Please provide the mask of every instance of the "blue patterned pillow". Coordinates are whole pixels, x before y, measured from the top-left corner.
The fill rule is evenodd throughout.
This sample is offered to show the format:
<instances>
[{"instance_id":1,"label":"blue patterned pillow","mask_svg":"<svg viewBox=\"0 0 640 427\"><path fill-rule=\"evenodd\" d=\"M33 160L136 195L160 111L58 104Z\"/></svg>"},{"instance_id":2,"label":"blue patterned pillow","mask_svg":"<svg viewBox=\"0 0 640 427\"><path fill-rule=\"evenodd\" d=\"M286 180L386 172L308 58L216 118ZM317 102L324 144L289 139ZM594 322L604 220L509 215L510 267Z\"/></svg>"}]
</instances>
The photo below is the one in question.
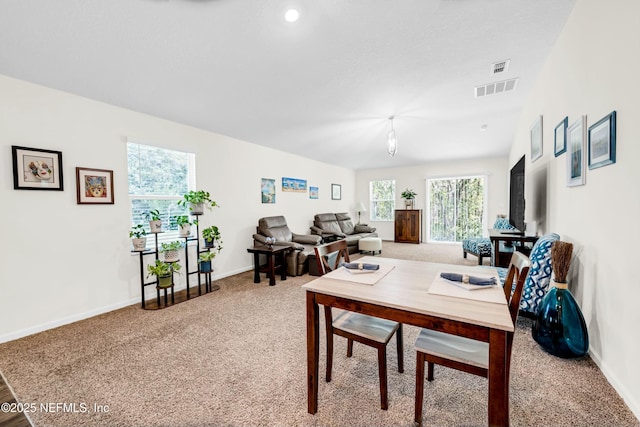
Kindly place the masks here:
<instances>
[{"instance_id":1,"label":"blue patterned pillow","mask_svg":"<svg viewBox=\"0 0 640 427\"><path fill-rule=\"evenodd\" d=\"M550 251L552 244L561 237L555 233L550 233L539 238L534 245L530 255L531 265L530 270L525 282L520 307L521 310L535 314L542 299L546 294L552 271L551 264L551 255Z\"/></svg>"},{"instance_id":2,"label":"blue patterned pillow","mask_svg":"<svg viewBox=\"0 0 640 427\"><path fill-rule=\"evenodd\" d=\"M516 228L512 226L507 218L497 218L495 222L493 227L494 229L509 230L515 229Z\"/></svg>"}]
</instances>

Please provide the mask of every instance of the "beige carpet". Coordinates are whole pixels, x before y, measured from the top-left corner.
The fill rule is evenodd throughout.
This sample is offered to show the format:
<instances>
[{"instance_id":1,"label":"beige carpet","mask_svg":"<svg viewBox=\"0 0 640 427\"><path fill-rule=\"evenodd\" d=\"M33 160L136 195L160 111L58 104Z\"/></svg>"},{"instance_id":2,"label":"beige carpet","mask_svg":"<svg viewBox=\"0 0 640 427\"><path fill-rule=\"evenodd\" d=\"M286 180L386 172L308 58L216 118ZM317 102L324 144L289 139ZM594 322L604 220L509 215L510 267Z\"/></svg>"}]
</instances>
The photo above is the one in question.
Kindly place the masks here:
<instances>
[{"instance_id":1,"label":"beige carpet","mask_svg":"<svg viewBox=\"0 0 640 427\"><path fill-rule=\"evenodd\" d=\"M405 328L405 373L398 374L394 340L389 346L389 411L380 411L376 354L373 349L355 344L353 359L345 358L346 341L337 337L333 381L319 384L319 412L315 415L307 414L306 385L305 297L300 285L314 278L307 275L280 281L273 287L253 283L251 271L218 281L221 290L161 311L143 311L136 305L66 326L0 345L0 368L22 404L66 403L68 407L48 413L39 409L30 415L36 426L408 426L413 424L415 373L415 354L412 346L418 331L413 326ZM545 354L531 338L529 319L520 319L515 337L511 382L511 425L516 426L640 426L640 424L589 358L567 361ZM487 380L444 368L436 368L436 380L425 387L425 426L473 426L486 424ZM460 246L395 244L384 241L382 256L403 256L435 261L463 262ZM321 373L324 369L324 336L321 336Z\"/></svg>"}]
</instances>

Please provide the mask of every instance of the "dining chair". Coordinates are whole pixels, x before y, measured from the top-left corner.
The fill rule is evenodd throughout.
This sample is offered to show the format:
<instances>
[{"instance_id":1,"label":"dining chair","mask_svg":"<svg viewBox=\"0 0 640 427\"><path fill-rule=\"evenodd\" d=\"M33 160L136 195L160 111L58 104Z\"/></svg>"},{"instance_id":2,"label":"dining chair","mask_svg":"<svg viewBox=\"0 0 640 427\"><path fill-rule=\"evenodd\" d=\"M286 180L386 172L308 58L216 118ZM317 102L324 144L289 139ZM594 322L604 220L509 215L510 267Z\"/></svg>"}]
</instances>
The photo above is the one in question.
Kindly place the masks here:
<instances>
[{"instance_id":1,"label":"dining chair","mask_svg":"<svg viewBox=\"0 0 640 427\"><path fill-rule=\"evenodd\" d=\"M433 381L434 364L437 364L487 378L488 374L489 354L489 343L428 329L422 329L415 343L415 348L417 352L416 369L415 420L418 426L422 426L422 413L424 390L424 366L427 362L427 381ZM531 263L528 257L519 252L513 252L504 286L505 295L514 327L517 319L523 288ZM507 385L509 380L510 362L514 332L507 332L507 352L506 371Z\"/></svg>"},{"instance_id":2,"label":"dining chair","mask_svg":"<svg viewBox=\"0 0 640 427\"><path fill-rule=\"evenodd\" d=\"M324 306L325 317L327 348L326 381L331 382L333 355L333 334L347 338L347 357L351 357L353 353L353 345L354 341L376 348L378 352L379 376L381 404L381 409L388 410L387 373L387 357L386 346L395 333L398 358L398 372L404 373L403 346L403 332L401 323L344 310L333 309L329 306ZM319 274L323 275L338 268L342 262L349 262L348 246L346 240L342 239L325 245L315 247L315 253Z\"/></svg>"}]
</instances>

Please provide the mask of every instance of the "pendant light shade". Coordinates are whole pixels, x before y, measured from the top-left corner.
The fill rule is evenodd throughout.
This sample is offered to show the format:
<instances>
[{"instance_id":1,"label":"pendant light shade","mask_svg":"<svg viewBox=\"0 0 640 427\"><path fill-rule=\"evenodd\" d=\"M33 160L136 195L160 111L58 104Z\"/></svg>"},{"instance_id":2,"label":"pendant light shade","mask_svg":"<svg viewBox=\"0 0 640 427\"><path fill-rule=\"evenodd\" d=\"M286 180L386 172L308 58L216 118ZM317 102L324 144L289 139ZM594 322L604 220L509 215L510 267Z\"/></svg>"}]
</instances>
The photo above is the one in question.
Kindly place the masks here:
<instances>
[{"instance_id":1,"label":"pendant light shade","mask_svg":"<svg viewBox=\"0 0 640 427\"><path fill-rule=\"evenodd\" d=\"M391 116L390 115L389 120L391 124L391 129L388 134L387 145L387 149L388 153L390 156L394 156L396 154L397 150L397 139L393 121L395 116Z\"/></svg>"}]
</instances>

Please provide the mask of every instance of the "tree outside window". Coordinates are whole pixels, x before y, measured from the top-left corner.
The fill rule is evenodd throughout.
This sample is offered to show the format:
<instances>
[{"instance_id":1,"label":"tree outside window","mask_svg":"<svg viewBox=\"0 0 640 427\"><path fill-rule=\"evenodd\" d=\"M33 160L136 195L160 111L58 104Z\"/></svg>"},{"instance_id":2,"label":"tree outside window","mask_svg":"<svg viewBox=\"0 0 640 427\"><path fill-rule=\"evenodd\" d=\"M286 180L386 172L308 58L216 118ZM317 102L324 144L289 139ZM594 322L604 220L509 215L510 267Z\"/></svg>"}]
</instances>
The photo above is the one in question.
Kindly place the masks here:
<instances>
[{"instance_id":1,"label":"tree outside window","mask_svg":"<svg viewBox=\"0 0 640 427\"><path fill-rule=\"evenodd\" d=\"M382 180L378 181L370 181L370 201L371 205L370 214L370 220L375 221L394 221L395 197L395 180Z\"/></svg>"}]
</instances>

